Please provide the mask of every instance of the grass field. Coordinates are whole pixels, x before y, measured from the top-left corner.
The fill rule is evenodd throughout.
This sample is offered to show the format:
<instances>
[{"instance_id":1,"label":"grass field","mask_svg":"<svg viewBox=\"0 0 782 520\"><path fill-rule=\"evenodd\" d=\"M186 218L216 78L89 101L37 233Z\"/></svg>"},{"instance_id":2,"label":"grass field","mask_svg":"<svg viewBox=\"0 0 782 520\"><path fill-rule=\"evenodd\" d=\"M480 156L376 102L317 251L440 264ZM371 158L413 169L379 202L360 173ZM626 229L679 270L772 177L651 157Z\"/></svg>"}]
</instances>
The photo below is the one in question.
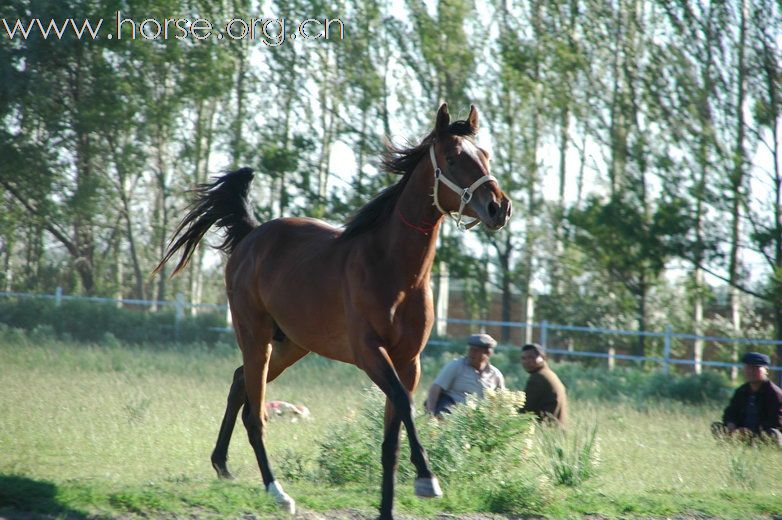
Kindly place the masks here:
<instances>
[{"instance_id":1,"label":"grass field","mask_svg":"<svg viewBox=\"0 0 782 520\"><path fill-rule=\"evenodd\" d=\"M209 462L233 369L240 364L238 352L228 346L209 350L202 347L125 347L117 344L83 345L8 333L0 342L0 517L39 512L50 517L189 517L202 518L277 517L278 513L262 491L259 473L240 420L229 454L229 465L238 480L231 482L217 482ZM570 404L575 425L597 424L601 459L596 475L577 488L541 483L542 500L534 512L552 518L606 517L610 518L661 517L748 519L782 515L782 450L768 447L752 448L716 442L709 434L709 423L720 416L720 407L649 402L576 400ZM266 442L278 477L303 510L329 518L348 508L358 517L371 518L379 501L379 482L335 486L325 483L318 471L319 441L361 409L369 381L357 369L311 356L294 366L270 387L268 398L306 404L312 412L312 420L295 422L281 419L271 421ZM481 490L454 484L445 486L443 500L417 501L408 482L400 482L396 510L405 515L431 518L444 511L456 516L483 513L474 494ZM426 372L417 399L419 403L434 374ZM526 462L533 477L538 469Z\"/></svg>"}]
</instances>

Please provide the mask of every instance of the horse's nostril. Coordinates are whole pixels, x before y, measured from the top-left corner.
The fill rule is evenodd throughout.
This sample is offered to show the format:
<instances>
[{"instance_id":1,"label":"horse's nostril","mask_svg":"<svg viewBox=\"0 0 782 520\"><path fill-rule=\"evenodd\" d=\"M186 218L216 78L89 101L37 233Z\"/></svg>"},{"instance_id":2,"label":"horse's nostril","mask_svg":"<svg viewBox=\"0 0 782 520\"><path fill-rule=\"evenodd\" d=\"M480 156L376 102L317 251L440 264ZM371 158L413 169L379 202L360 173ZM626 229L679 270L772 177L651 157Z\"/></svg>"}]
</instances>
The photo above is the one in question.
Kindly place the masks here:
<instances>
[{"instance_id":1,"label":"horse's nostril","mask_svg":"<svg viewBox=\"0 0 782 520\"><path fill-rule=\"evenodd\" d=\"M490 218L494 218L498 213L500 209L500 208L499 204L493 201L489 203L488 208L488 213Z\"/></svg>"}]
</instances>

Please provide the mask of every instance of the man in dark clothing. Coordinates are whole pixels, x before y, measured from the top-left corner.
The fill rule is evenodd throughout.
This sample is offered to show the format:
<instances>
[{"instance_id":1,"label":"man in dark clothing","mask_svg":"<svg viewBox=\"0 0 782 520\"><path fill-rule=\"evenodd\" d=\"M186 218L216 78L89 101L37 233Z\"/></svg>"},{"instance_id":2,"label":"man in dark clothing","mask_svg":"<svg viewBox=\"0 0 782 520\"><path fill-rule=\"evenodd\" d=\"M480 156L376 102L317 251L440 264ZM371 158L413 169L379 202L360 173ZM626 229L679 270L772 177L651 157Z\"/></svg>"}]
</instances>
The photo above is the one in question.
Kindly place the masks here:
<instances>
[{"instance_id":1,"label":"man in dark clothing","mask_svg":"<svg viewBox=\"0 0 782 520\"><path fill-rule=\"evenodd\" d=\"M536 414L539 418L554 422L561 426L565 426L567 422L567 397L565 387L557 376L548 366L544 349L539 344L527 344L522 347L521 363L523 367L530 375L525 388L526 399L524 407L519 410L520 413L531 412Z\"/></svg>"},{"instance_id":2,"label":"man in dark clothing","mask_svg":"<svg viewBox=\"0 0 782 520\"><path fill-rule=\"evenodd\" d=\"M768 367L770 360L767 355L750 351L741 359L744 364L744 376L746 383L737 389L724 413L722 423L714 423L711 430L717 435L738 435L747 439L762 438L782 446L782 389L768 379Z\"/></svg>"}]
</instances>

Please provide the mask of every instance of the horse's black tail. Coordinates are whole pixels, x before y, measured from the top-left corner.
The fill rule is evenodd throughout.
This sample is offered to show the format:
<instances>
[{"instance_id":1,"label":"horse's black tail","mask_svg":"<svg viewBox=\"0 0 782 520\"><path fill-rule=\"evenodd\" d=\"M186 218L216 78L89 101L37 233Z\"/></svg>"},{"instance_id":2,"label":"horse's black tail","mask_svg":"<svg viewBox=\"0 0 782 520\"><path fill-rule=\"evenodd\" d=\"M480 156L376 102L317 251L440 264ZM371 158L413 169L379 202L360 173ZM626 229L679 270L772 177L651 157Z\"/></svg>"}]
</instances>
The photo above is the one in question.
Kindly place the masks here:
<instances>
[{"instance_id":1,"label":"horse's black tail","mask_svg":"<svg viewBox=\"0 0 782 520\"><path fill-rule=\"evenodd\" d=\"M254 174L251 168L242 168L233 172L229 172L210 183L200 184L194 191L196 198L190 206L190 210L178 226L171 240L167 251L153 273L158 273L178 250L183 249L182 256L171 275L171 277L186 267L197 245L210 227L215 225L226 230L225 242L216 247L230 254L243 238L260 224L254 217L248 201L249 190Z\"/></svg>"}]
</instances>

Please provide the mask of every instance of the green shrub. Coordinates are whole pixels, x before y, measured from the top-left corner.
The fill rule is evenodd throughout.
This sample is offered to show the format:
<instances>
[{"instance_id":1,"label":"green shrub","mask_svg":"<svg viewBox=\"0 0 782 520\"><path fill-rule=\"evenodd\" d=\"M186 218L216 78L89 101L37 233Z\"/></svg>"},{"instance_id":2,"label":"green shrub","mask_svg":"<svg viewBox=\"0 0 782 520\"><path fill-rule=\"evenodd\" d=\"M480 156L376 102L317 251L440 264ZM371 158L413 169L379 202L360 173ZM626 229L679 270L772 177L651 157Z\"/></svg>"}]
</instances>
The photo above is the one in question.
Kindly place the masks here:
<instances>
[{"instance_id":1,"label":"green shrub","mask_svg":"<svg viewBox=\"0 0 782 520\"><path fill-rule=\"evenodd\" d=\"M305 455L298 451L288 448L284 448L275 458L275 463L276 473L280 475L285 481L290 480L294 481L303 480L311 477L311 472L309 468L311 461Z\"/></svg>"},{"instance_id":2,"label":"green shrub","mask_svg":"<svg viewBox=\"0 0 782 520\"><path fill-rule=\"evenodd\" d=\"M317 461L324 479L333 484L342 484L350 482L372 482L379 478L381 471L380 459L383 430L384 396L377 388L372 387L364 392L364 404L356 415L348 418L331 431L320 443L320 451Z\"/></svg>"},{"instance_id":3,"label":"green shrub","mask_svg":"<svg viewBox=\"0 0 782 520\"><path fill-rule=\"evenodd\" d=\"M629 401L642 402L652 399L669 399L689 403L724 403L732 394L732 386L728 378L722 372L708 371L698 374L679 375L674 373L666 375L659 371L648 371L638 368L620 367L610 371L603 367L588 367L575 363L562 363L553 367L566 387L569 397L580 399L594 399L612 401Z\"/></svg>"},{"instance_id":4,"label":"green shrub","mask_svg":"<svg viewBox=\"0 0 782 520\"><path fill-rule=\"evenodd\" d=\"M434 473L442 480L472 481L487 475L492 471L503 470L507 472L517 469L526 452L533 432L531 416L518 414L517 410L524 402L523 393L506 391L495 392L487 391L484 399L470 399L467 404L454 406L452 413L441 420L426 416L419 417L416 423L420 439L426 450ZM374 387L366 393L365 403L357 415L333 430L321 443L318 464L325 479L333 483L355 482L374 483L381 475L380 461L383 430L384 395ZM411 478L416 474L409 461L409 449L406 436L402 435L400 441L400 461L398 477L402 480Z\"/></svg>"},{"instance_id":5,"label":"green shrub","mask_svg":"<svg viewBox=\"0 0 782 520\"><path fill-rule=\"evenodd\" d=\"M117 308L115 304L64 300L58 307L53 300L35 299L7 299L0 302L0 321L8 326L30 331L38 330L30 337L37 341L56 338L68 338L75 341L100 342L108 333L121 342L134 343L163 343L172 342L189 343L200 341L213 345L220 339L221 333L210 329L224 327L223 317L215 313L186 317L177 324L174 311L152 312L122 308Z\"/></svg>"},{"instance_id":6,"label":"green shrub","mask_svg":"<svg viewBox=\"0 0 782 520\"><path fill-rule=\"evenodd\" d=\"M33 343L42 343L53 340L57 338L57 334L52 326L48 324L43 324L35 326L29 333L28 336Z\"/></svg>"},{"instance_id":7,"label":"green shrub","mask_svg":"<svg viewBox=\"0 0 782 520\"><path fill-rule=\"evenodd\" d=\"M672 399L687 403L697 404L708 402L727 402L732 392L729 379L722 372L707 371L700 374L691 374L683 376L658 373L651 377L647 395Z\"/></svg>"},{"instance_id":8,"label":"green shrub","mask_svg":"<svg viewBox=\"0 0 782 520\"><path fill-rule=\"evenodd\" d=\"M28 339L27 335L23 329L14 327L10 327L4 323L0 323L0 338L5 343L16 345L20 345L26 342Z\"/></svg>"},{"instance_id":9,"label":"green shrub","mask_svg":"<svg viewBox=\"0 0 782 520\"><path fill-rule=\"evenodd\" d=\"M488 485L481 487L480 494L484 509L494 513L520 515L536 515L540 514L550 499L539 478L532 475L528 472L514 472L488 481Z\"/></svg>"}]
</instances>

